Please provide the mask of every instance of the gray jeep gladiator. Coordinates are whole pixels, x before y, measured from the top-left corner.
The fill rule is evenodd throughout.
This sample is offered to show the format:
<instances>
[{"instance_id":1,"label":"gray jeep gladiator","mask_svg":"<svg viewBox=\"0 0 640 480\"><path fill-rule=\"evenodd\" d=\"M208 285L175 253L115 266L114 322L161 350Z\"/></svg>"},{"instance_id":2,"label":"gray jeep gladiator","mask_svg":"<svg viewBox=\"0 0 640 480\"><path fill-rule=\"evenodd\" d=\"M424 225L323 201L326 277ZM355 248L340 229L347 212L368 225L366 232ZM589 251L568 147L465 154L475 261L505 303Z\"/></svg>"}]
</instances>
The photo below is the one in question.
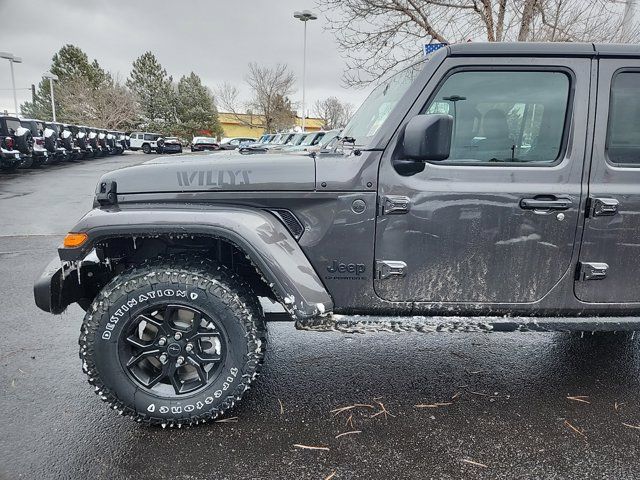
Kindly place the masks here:
<instances>
[{"instance_id":1,"label":"gray jeep gladiator","mask_svg":"<svg viewBox=\"0 0 640 480\"><path fill-rule=\"evenodd\" d=\"M411 331L616 331L640 329L640 47L584 44L473 44L444 47L424 63L408 68L377 87L352 118L333 151L319 154L240 155L164 158L105 174L97 185L93 209L77 223L34 288L38 307L57 314L76 301L86 312L79 339L82 366L97 393L116 410L141 422L173 426L214 420L239 400L259 372L266 347L266 319L260 298L267 297L282 304L299 329L362 332L370 330Z\"/></svg>"}]
</instances>

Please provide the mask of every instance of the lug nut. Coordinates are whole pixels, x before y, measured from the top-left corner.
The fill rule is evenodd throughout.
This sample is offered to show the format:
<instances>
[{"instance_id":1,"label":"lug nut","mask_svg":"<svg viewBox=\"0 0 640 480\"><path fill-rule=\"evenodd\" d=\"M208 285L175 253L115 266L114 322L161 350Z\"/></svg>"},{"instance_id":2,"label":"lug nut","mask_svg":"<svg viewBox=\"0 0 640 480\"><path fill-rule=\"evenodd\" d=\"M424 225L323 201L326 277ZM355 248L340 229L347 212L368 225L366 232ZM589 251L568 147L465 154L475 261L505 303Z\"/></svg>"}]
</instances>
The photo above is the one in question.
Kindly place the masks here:
<instances>
[{"instance_id":1,"label":"lug nut","mask_svg":"<svg viewBox=\"0 0 640 480\"><path fill-rule=\"evenodd\" d=\"M184 363L184 357L180 356L176 359L176 365L180 366L181 365Z\"/></svg>"},{"instance_id":2,"label":"lug nut","mask_svg":"<svg viewBox=\"0 0 640 480\"><path fill-rule=\"evenodd\" d=\"M159 359L162 364L165 364L167 361L167 355L163 353L163 354L160 355Z\"/></svg>"},{"instance_id":3,"label":"lug nut","mask_svg":"<svg viewBox=\"0 0 640 480\"><path fill-rule=\"evenodd\" d=\"M176 332L174 336L175 340L180 340L182 338L182 334L180 332Z\"/></svg>"},{"instance_id":4,"label":"lug nut","mask_svg":"<svg viewBox=\"0 0 640 480\"><path fill-rule=\"evenodd\" d=\"M164 346L166 343L166 339L165 337L161 337L158 341L159 346Z\"/></svg>"},{"instance_id":5,"label":"lug nut","mask_svg":"<svg viewBox=\"0 0 640 480\"><path fill-rule=\"evenodd\" d=\"M193 349L193 345L190 343L189 343L185 346L185 350L188 352L191 352Z\"/></svg>"}]
</instances>

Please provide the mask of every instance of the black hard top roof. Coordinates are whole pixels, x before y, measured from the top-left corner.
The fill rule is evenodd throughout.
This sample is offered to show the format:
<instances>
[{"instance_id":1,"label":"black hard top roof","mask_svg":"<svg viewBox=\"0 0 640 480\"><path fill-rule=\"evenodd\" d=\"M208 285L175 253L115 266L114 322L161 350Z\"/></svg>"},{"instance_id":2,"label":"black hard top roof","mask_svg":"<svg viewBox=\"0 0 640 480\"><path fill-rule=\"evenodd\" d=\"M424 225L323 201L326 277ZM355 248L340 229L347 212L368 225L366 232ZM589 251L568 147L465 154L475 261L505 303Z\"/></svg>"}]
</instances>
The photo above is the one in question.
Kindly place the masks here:
<instances>
[{"instance_id":1,"label":"black hard top roof","mask_svg":"<svg viewBox=\"0 0 640 480\"><path fill-rule=\"evenodd\" d=\"M640 45L634 44L604 44L582 43L550 42L541 43L527 42L468 42L448 46L449 56L466 56L470 55L487 56L581 56L586 57L607 56L640 57Z\"/></svg>"}]
</instances>

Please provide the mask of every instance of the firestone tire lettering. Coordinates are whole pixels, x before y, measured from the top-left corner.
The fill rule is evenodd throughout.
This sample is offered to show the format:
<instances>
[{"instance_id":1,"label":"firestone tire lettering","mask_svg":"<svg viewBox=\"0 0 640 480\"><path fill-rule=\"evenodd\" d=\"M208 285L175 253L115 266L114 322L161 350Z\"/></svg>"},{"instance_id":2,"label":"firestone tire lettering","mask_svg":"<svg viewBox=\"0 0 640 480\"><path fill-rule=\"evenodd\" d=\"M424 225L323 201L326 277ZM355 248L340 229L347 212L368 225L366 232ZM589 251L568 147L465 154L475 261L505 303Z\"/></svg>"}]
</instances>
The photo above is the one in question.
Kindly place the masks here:
<instances>
[{"instance_id":1,"label":"firestone tire lettering","mask_svg":"<svg viewBox=\"0 0 640 480\"><path fill-rule=\"evenodd\" d=\"M180 257L131 269L119 275L103 288L87 311L80 335L80 356L83 361L83 369L98 395L120 413L145 423L172 426L188 425L212 420L220 416L240 399L260 370L264 356L265 339L264 321L257 297L246 283L223 267L209 262ZM164 397L147 390L126 373L116 352L122 334L138 312L158 302L174 301L215 314L223 323L227 332L227 367L198 392Z\"/></svg>"}]
</instances>

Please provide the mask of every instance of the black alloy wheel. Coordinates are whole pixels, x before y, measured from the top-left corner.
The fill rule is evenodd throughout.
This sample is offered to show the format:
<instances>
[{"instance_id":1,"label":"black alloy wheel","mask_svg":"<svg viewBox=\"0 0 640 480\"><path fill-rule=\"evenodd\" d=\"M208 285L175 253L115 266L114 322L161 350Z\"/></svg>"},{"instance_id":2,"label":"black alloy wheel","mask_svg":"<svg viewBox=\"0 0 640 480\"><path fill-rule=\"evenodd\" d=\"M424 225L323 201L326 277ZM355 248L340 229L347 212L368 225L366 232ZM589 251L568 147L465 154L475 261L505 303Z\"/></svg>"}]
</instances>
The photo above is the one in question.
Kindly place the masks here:
<instances>
[{"instance_id":1,"label":"black alloy wheel","mask_svg":"<svg viewBox=\"0 0 640 480\"><path fill-rule=\"evenodd\" d=\"M156 394L166 397L179 396L198 391L215 380L220 373L225 361L227 349L227 339L223 328L219 321L194 308L176 304L169 304L162 307L154 306L138 314L128 326L128 332L120 338L119 352L120 362L129 375L142 387Z\"/></svg>"}]
</instances>

